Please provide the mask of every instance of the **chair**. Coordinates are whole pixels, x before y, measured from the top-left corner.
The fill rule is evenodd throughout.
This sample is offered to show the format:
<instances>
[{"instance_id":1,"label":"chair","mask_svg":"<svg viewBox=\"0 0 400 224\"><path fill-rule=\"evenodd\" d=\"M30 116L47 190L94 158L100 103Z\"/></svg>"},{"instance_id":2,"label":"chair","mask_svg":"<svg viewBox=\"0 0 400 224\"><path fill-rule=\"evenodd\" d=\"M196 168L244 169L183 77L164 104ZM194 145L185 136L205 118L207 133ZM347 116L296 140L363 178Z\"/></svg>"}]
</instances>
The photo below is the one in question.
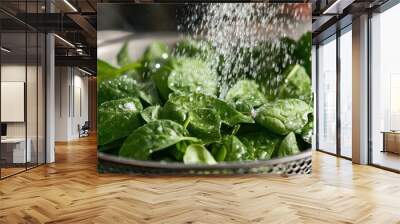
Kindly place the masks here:
<instances>
[{"instance_id":1,"label":"chair","mask_svg":"<svg viewBox=\"0 0 400 224\"><path fill-rule=\"evenodd\" d=\"M89 135L90 124L89 121L85 121L85 122L82 126L78 125L79 138L84 137L90 136Z\"/></svg>"}]
</instances>

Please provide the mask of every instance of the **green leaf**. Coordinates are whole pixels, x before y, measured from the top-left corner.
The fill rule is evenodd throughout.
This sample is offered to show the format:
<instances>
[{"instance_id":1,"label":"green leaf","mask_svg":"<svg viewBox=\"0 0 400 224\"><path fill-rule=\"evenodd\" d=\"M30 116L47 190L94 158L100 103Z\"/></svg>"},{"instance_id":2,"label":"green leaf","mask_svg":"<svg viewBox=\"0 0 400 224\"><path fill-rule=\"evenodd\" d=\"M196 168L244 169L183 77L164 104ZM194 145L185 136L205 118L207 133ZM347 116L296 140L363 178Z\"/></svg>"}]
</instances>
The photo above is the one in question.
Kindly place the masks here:
<instances>
[{"instance_id":1,"label":"green leaf","mask_svg":"<svg viewBox=\"0 0 400 224\"><path fill-rule=\"evenodd\" d=\"M203 146L199 144L192 144L187 147L183 160L185 164L206 164L210 165L215 164L217 163L209 151Z\"/></svg>"},{"instance_id":2,"label":"green leaf","mask_svg":"<svg viewBox=\"0 0 400 224\"><path fill-rule=\"evenodd\" d=\"M221 143L214 144L212 147L212 153L217 160L218 161L237 161L252 160L253 158L253 153L251 152L249 153L246 146L235 136L231 135L224 138Z\"/></svg>"},{"instance_id":3,"label":"green leaf","mask_svg":"<svg viewBox=\"0 0 400 224\"><path fill-rule=\"evenodd\" d=\"M294 56L296 57L297 61L297 63L304 67L308 75L311 76L311 66L311 59L312 39L312 33L310 32L306 32L297 42L294 52Z\"/></svg>"},{"instance_id":4,"label":"green leaf","mask_svg":"<svg viewBox=\"0 0 400 224\"><path fill-rule=\"evenodd\" d=\"M125 141L123 145L120 150L119 155L125 157L140 160L149 160L152 153L169 147L177 143L185 140L198 141L198 139L191 137L186 137L187 131L179 124L175 122L168 120L157 120L146 124L140 127L131 133Z\"/></svg>"},{"instance_id":5,"label":"green leaf","mask_svg":"<svg viewBox=\"0 0 400 224\"><path fill-rule=\"evenodd\" d=\"M98 145L104 145L125 137L127 136L134 130L141 125L140 112L143 109L139 99L135 98L125 98L123 99L108 101L100 105L98 110L99 114L98 133Z\"/></svg>"},{"instance_id":6,"label":"green leaf","mask_svg":"<svg viewBox=\"0 0 400 224\"><path fill-rule=\"evenodd\" d=\"M169 54L169 50L168 46L165 43L157 41L155 42L154 42L147 47L143 55L143 59L148 62L156 59L163 58L165 59L168 58Z\"/></svg>"},{"instance_id":7,"label":"green leaf","mask_svg":"<svg viewBox=\"0 0 400 224\"><path fill-rule=\"evenodd\" d=\"M158 105L154 105L156 106L150 106L146 108L140 113L143 119L148 123L149 123L158 119L159 113L159 111L161 107Z\"/></svg>"},{"instance_id":8,"label":"green leaf","mask_svg":"<svg viewBox=\"0 0 400 224\"><path fill-rule=\"evenodd\" d=\"M100 82L99 84L98 99L98 104L101 105L102 103L107 101L120 99L128 97L139 97L139 91L137 88L136 84L137 82L131 76L127 75L123 75L116 78Z\"/></svg>"},{"instance_id":9,"label":"green leaf","mask_svg":"<svg viewBox=\"0 0 400 224\"><path fill-rule=\"evenodd\" d=\"M210 43L200 40L195 40L186 38L177 42L174 49L174 53L179 57L192 57L206 59L213 53Z\"/></svg>"},{"instance_id":10,"label":"green leaf","mask_svg":"<svg viewBox=\"0 0 400 224\"><path fill-rule=\"evenodd\" d=\"M189 133L193 136L198 138L202 140L204 144L208 144L212 142L219 141L221 138L220 127L221 129L221 119L218 113L213 109L203 108L199 108L193 110L189 112L189 123L188 127Z\"/></svg>"},{"instance_id":11,"label":"green leaf","mask_svg":"<svg viewBox=\"0 0 400 224\"><path fill-rule=\"evenodd\" d=\"M284 138L280 145L278 149L274 151L273 155L274 159L276 157L283 157L293 155L299 153L300 151L298 147L295 134L292 132L291 132Z\"/></svg>"},{"instance_id":12,"label":"green leaf","mask_svg":"<svg viewBox=\"0 0 400 224\"><path fill-rule=\"evenodd\" d=\"M116 78L124 74L129 73L135 72L142 67L141 63L139 62L135 62L125 65L121 68L117 68L102 60L98 59L97 60L97 77L98 83L103 83L101 82Z\"/></svg>"},{"instance_id":13,"label":"green leaf","mask_svg":"<svg viewBox=\"0 0 400 224\"><path fill-rule=\"evenodd\" d=\"M245 80L240 80L229 90L225 98L226 101L234 104L239 111L244 112L250 113L251 109L260 106L266 102L266 100L263 94L259 89L258 85L255 81Z\"/></svg>"},{"instance_id":14,"label":"green leaf","mask_svg":"<svg viewBox=\"0 0 400 224\"><path fill-rule=\"evenodd\" d=\"M271 158L274 151L279 145L281 141L281 137L273 134L272 133L262 132L253 132L255 133L250 133L239 136L239 138L247 148L247 152L245 156L246 160L264 160L269 159Z\"/></svg>"},{"instance_id":15,"label":"green leaf","mask_svg":"<svg viewBox=\"0 0 400 224\"><path fill-rule=\"evenodd\" d=\"M121 49L120 50L117 55L117 61L120 66L124 66L129 64L133 62L134 61L130 58L128 50L128 42L125 42Z\"/></svg>"},{"instance_id":16,"label":"green leaf","mask_svg":"<svg viewBox=\"0 0 400 224\"><path fill-rule=\"evenodd\" d=\"M98 82L102 82L101 81L110 79L118 77L120 74L118 73L118 69L114 67L108 63L102 60L98 59L97 60L97 76Z\"/></svg>"},{"instance_id":17,"label":"green leaf","mask_svg":"<svg viewBox=\"0 0 400 224\"><path fill-rule=\"evenodd\" d=\"M310 78L303 67L299 65L295 65L288 68L287 70L288 74L283 84L279 88L278 98L283 99L287 99L294 98L302 100L311 105L312 93L311 86L311 82Z\"/></svg>"},{"instance_id":18,"label":"green leaf","mask_svg":"<svg viewBox=\"0 0 400 224\"><path fill-rule=\"evenodd\" d=\"M160 94L164 100L168 100L169 95L172 91L169 89L168 84L168 79L169 75L173 69L176 65L176 63L175 59L170 59L151 75L152 80L153 79L156 86Z\"/></svg>"},{"instance_id":19,"label":"green leaf","mask_svg":"<svg viewBox=\"0 0 400 224\"><path fill-rule=\"evenodd\" d=\"M198 59L190 58L179 58L173 69L171 71L168 77L168 85L169 89L176 93L188 93L199 92L210 95L216 95L217 91L217 76L216 72L210 69L206 63Z\"/></svg>"},{"instance_id":20,"label":"green leaf","mask_svg":"<svg viewBox=\"0 0 400 224\"><path fill-rule=\"evenodd\" d=\"M283 100L277 100L273 102L268 103L264 105L257 110L255 114L255 118L256 122L270 131L277 134L284 135L288 134L289 132L298 130L304 127L304 126L308 121L308 114L312 112L311 108L308 104L301 100L295 99L287 99Z\"/></svg>"},{"instance_id":21,"label":"green leaf","mask_svg":"<svg viewBox=\"0 0 400 224\"><path fill-rule=\"evenodd\" d=\"M301 136L304 141L310 144L312 144L313 126L313 118L312 114L309 114L308 123L299 131Z\"/></svg>"},{"instance_id":22,"label":"green leaf","mask_svg":"<svg viewBox=\"0 0 400 224\"><path fill-rule=\"evenodd\" d=\"M175 111L178 111L187 113L192 110L199 108L205 108L214 109L219 115L223 123L224 123L230 126L234 126L240 123L254 123L252 118L241 113L236 110L229 104L221 100L216 97L207 95L200 93L193 93L185 95L176 95L178 94L171 95L164 107L169 109L171 112L175 107Z\"/></svg>"}]
</instances>

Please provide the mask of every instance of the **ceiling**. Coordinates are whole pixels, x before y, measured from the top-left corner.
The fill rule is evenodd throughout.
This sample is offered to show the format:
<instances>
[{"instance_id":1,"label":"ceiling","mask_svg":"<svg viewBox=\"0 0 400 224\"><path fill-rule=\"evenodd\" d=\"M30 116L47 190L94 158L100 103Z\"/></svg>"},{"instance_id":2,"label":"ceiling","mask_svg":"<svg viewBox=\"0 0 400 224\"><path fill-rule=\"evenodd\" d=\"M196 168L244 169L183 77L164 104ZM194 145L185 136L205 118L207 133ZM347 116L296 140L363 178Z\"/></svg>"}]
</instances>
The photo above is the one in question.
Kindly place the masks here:
<instances>
[{"instance_id":1,"label":"ceiling","mask_svg":"<svg viewBox=\"0 0 400 224\"><path fill-rule=\"evenodd\" d=\"M56 65L71 65L80 67L89 71L94 75L96 72L96 49L97 45L96 40L97 16L96 8L97 0L47 0L47 5L45 0L0 0L0 16L1 30L10 48L14 48L12 54L26 55L25 48L25 35L18 35L18 33L25 32L39 32L37 33L49 32L57 34L55 42ZM27 46L28 55L36 46L28 44ZM28 33L28 42L30 37ZM7 56L11 57L11 53Z\"/></svg>"}]
</instances>

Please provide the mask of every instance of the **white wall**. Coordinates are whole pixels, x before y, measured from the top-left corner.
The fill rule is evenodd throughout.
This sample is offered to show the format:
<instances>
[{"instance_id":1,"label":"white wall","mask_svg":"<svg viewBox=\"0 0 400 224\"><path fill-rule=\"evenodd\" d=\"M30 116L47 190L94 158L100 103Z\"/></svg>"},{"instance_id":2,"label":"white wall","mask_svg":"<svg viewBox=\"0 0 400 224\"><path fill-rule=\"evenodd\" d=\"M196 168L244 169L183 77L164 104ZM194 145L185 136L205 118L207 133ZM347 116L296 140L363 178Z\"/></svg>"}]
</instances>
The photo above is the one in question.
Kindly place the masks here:
<instances>
[{"instance_id":1,"label":"white wall","mask_svg":"<svg viewBox=\"0 0 400 224\"><path fill-rule=\"evenodd\" d=\"M56 128L55 137L55 141L67 141L79 138L78 125L83 125L88 119L88 78L82 75L85 75L75 68L69 67L56 67L56 75L55 108L55 130ZM81 112L80 114L79 105L81 105Z\"/></svg>"}]
</instances>

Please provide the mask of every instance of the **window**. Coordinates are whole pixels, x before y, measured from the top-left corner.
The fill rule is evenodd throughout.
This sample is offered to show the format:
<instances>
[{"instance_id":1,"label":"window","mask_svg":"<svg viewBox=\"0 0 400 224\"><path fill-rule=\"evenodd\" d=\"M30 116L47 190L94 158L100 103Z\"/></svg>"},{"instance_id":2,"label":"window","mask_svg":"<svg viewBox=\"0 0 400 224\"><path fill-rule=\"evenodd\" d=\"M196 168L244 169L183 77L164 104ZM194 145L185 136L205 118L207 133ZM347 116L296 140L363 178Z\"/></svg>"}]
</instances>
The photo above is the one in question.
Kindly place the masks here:
<instances>
[{"instance_id":1,"label":"window","mask_svg":"<svg viewBox=\"0 0 400 224\"><path fill-rule=\"evenodd\" d=\"M345 157L352 158L352 36L351 25L343 30L340 39L340 145L340 154Z\"/></svg>"},{"instance_id":2,"label":"window","mask_svg":"<svg viewBox=\"0 0 400 224\"><path fill-rule=\"evenodd\" d=\"M371 73L370 122L371 120L370 129L372 145L370 156L371 161L373 164L397 170L400 170L400 102L399 98L400 94L400 69L398 55L400 51L400 32L396 28L400 19L400 5L397 5L379 14L375 14L371 19Z\"/></svg>"},{"instance_id":3,"label":"window","mask_svg":"<svg viewBox=\"0 0 400 224\"><path fill-rule=\"evenodd\" d=\"M336 78L337 74L336 69L336 36L333 36L324 43L320 44L318 50L318 116L318 149L332 153L336 153L336 83Z\"/></svg>"}]
</instances>

